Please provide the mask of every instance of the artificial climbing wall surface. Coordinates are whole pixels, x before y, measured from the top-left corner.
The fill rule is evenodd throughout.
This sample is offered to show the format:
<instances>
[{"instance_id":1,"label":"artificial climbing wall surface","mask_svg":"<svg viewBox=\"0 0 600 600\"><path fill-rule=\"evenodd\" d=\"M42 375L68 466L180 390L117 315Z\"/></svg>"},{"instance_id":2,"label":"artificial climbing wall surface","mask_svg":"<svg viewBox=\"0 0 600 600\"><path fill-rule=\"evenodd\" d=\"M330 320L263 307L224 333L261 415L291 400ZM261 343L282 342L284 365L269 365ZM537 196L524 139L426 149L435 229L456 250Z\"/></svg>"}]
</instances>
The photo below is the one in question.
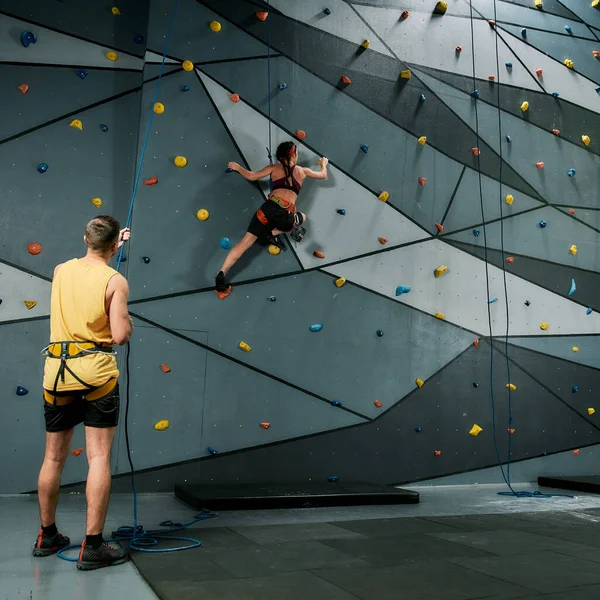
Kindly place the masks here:
<instances>
[{"instance_id":1,"label":"artificial climbing wall surface","mask_svg":"<svg viewBox=\"0 0 600 600\"><path fill-rule=\"evenodd\" d=\"M63 4L53 13L40 1L17 11L0 3L1 88L12 116L0 124L3 203L0 207L0 328L9 342L0 348L2 396L14 406L12 432L1 440L3 455L14 457L0 493L33 490L44 439L38 389L42 367L37 352L47 337L50 279L54 264L80 253L82 224L100 210L126 218L138 164L143 160L132 216L133 236L122 269L131 282L131 311L136 324L130 359L130 438L141 491L167 491L182 481L298 481L330 478L389 482L474 480L495 464L494 421L500 456L519 462L523 478L538 472L594 472L600 429L597 422L600 264L598 182L600 106L600 12L576 2L481 0L450 0L445 14L435 14L435 0L405 0L404 4L343 0L294 2L271 0L268 18L257 15L267 5L248 0L179 0L171 29L174 1L121 2L118 15L105 6L77 16ZM211 287L224 256L223 237L236 243L268 191L268 183L250 183L224 169L232 159L254 170L268 164L267 147L291 138L298 143L301 165L315 168L322 154L331 159L328 181L306 181L298 205L308 216L306 237L275 257L257 245L232 270L233 295L220 302ZM126 440L121 426L112 457L117 490L128 490ZM75 484L86 476L83 458L69 457L64 482ZM37 41L23 46L22 32L30 31ZM40 255L27 253L32 241L43 246ZM83 447L83 432L77 431L73 446ZM185 168L174 165L177 156L188 159Z\"/></svg>"}]
</instances>

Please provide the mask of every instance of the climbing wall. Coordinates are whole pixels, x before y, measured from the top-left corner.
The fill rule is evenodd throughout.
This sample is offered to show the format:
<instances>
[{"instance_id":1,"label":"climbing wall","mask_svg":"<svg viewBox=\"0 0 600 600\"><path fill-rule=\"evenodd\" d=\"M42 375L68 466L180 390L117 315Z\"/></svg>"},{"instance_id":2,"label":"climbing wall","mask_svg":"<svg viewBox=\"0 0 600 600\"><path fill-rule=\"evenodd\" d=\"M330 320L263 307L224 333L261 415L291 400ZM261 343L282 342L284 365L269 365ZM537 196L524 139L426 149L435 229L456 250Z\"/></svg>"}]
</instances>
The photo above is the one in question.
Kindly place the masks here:
<instances>
[{"instance_id":1,"label":"climbing wall","mask_svg":"<svg viewBox=\"0 0 600 600\"><path fill-rule=\"evenodd\" d=\"M82 253L82 226L95 214L110 212L125 222L140 165L132 214L132 237L121 270L130 280L134 328L129 366L131 447L140 491L169 491L180 482L359 480L387 483L500 480L496 455L520 464L513 471L527 478L554 471L595 473L600 431L596 410L600 364L599 269L600 11L577 2L481 0L405 0L403 4L357 1L284 1L151 0L149 6L128 1L76 20L67 9L60 19L40 1L18 11L0 3L2 90L12 117L0 123L3 193L11 201L0 205L0 327L9 342L0 348L1 387L15 423L0 447L13 461L0 493L33 490L44 441L39 389L41 363L38 352L47 340L50 280L54 264ZM257 170L269 163L267 148L292 138L299 147L301 165L316 168L321 155L330 159L327 181L306 180L298 205L308 216L306 237L274 256L260 246L253 247L231 271L232 294L222 302L214 293L214 275L268 192L268 182L250 183L225 169L229 160ZM113 455L115 489L127 492L129 463L121 426ZM86 477L83 457L69 457L64 483L78 483ZM85 446L82 431L77 431L73 449Z\"/></svg>"}]
</instances>

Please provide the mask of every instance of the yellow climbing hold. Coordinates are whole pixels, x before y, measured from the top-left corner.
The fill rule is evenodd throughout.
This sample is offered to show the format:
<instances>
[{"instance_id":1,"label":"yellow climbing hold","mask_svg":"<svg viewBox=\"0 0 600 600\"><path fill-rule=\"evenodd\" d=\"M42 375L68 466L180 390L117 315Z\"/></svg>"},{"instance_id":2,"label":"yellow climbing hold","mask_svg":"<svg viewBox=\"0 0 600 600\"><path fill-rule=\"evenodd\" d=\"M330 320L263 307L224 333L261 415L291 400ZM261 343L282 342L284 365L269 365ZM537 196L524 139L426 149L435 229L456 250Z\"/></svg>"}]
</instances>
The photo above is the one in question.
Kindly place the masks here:
<instances>
[{"instance_id":1,"label":"yellow climbing hold","mask_svg":"<svg viewBox=\"0 0 600 600\"><path fill-rule=\"evenodd\" d=\"M209 217L209 212L205 209L201 209L197 211L196 215L198 219L202 221L206 221Z\"/></svg>"},{"instance_id":2,"label":"yellow climbing hold","mask_svg":"<svg viewBox=\"0 0 600 600\"><path fill-rule=\"evenodd\" d=\"M164 105L162 103L158 102L156 102L153 107L153 110L156 114L160 114L164 113L165 109Z\"/></svg>"},{"instance_id":3,"label":"yellow climbing hold","mask_svg":"<svg viewBox=\"0 0 600 600\"><path fill-rule=\"evenodd\" d=\"M576 353L577 352L579 352L579 348L576 346L575 345L572 349L572 351Z\"/></svg>"},{"instance_id":4,"label":"yellow climbing hold","mask_svg":"<svg viewBox=\"0 0 600 600\"><path fill-rule=\"evenodd\" d=\"M549 326L548 322L542 322L540 325L540 329L545 331L548 330Z\"/></svg>"},{"instance_id":5,"label":"yellow climbing hold","mask_svg":"<svg viewBox=\"0 0 600 600\"><path fill-rule=\"evenodd\" d=\"M112 7L111 10L112 14L116 16L121 14L120 10L116 7Z\"/></svg>"},{"instance_id":6,"label":"yellow climbing hold","mask_svg":"<svg viewBox=\"0 0 600 600\"><path fill-rule=\"evenodd\" d=\"M578 251L578 249L576 245L571 245L569 250L572 255L576 255Z\"/></svg>"},{"instance_id":7,"label":"yellow climbing hold","mask_svg":"<svg viewBox=\"0 0 600 600\"><path fill-rule=\"evenodd\" d=\"M24 303L28 310L30 310L34 307L36 306L37 302L38 301L24 300Z\"/></svg>"},{"instance_id":8,"label":"yellow climbing hold","mask_svg":"<svg viewBox=\"0 0 600 600\"><path fill-rule=\"evenodd\" d=\"M209 25L211 30L214 32L219 32L221 29L221 23L217 21L211 21L210 25Z\"/></svg>"},{"instance_id":9,"label":"yellow climbing hold","mask_svg":"<svg viewBox=\"0 0 600 600\"><path fill-rule=\"evenodd\" d=\"M182 168L186 166L187 164L187 160L185 157L181 156L176 156L174 159L174 163L177 167Z\"/></svg>"},{"instance_id":10,"label":"yellow climbing hold","mask_svg":"<svg viewBox=\"0 0 600 600\"><path fill-rule=\"evenodd\" d=\"M575 68L574 67L574 63L573 60L567 58L567 59L564 60L564 65L571 69Z\"/></svg>"},{"instance_id":11,"label":"yellow climbing hold","mask_svg":"<svg viewBox=\"0 0 600 600\"><path fill-rule=\"evenodd\" d=\"M106 53L106 58L111 61L116 61L120 58L119 57L117 53L113 51L110 51Z\"/></svg>"},{"instance_id":12,"label":"yellow climbing hold","mask_svg":"<svg viewBox=\"0 0 600 600\"><path fill-rule=\"evenodd\" d=\"M509 383L505 385L507 386L506 387L512 391L516 391L517 388L515 384Z\"/></svg>"},{"instance_id":13,"label":"yellow climbing hold","mask_svg":"<svg viewBox=\"0 0 600 600\"><path fill-rule=\"evenodd\" d=\"M96 197L91 200L92 204L96 207L99 208L102 206L103 202L100 197Z\"/></svg>"},{"instance_id":14,"label":"yellow climbing hold","mask_svg":"<svg viewBox=\"0 0 600 600\"><path fill-rule=\"evenodd\" d=\"M340 288L341 287L346 283L346 278L342 277L339 277L335 282L336 287Z\"/></svg>"},{"instance_id":15,"label":"yellow climbing hold","mask_svg":"<svg viewBox=\"0 0 600 600\"><path fill-rule=\"evenodd\" d=\"M251 351L251 347L246 343L242 341L239 343L239 347L246 352L250 352Z\"/></svg>"},{"instance_id":16,"label":"yellow climbing hold","mask_svg":"<svg viewBox=\"0 0 600 600\"><path fill-rule=\"evenodd\" d=\"M505 198L505 200L506 204L511 205L513 204L514 200L514 196L511 194L507 194Z\"/></svg>"},{"instance_id":17,"label":"yellow climbing hold","mask_svg":"<svg viewBox=\"0 0 600 600\"><path fill-rule=\"evenodd\" d=\"M543 8L543 1L541 0L535 0L535 2L534 3L537 8Z\"/></svg>"},{"instance_id":18,"label":"yellow climbing hold","mask_svg":"<svg viewBox=\"0 0 600 600\"><path fill-rule=\"evenodd\" d=\"M445 320L445 315L443 313L437 312L436 312L434 316L438 319L443 320Z\"/></svg>"},{"instance_id":19,"label":"yellow climbing hold","mask_svg":"<svg viewBox=\"0 0 600 600\"><path fill-rule=\"evenodd\" d=\"M590 137L587 135L583 135L582 134L581 139L583 143L586 147L589 146L589 145L591 141Z\"/></svg>"},{"instance_id":20,"label":"yellow climbing hold","mask_svg":"<svg viewBox=\"0 0 600 600\"><path fill-rule=\"evenodd\" d=\"M427 137L425 136L420 136L422 137L418 138L418 143L423 146L425 145L427 141Z\"/></svg>"},{"instance_id":21,"label":"yellow climbing hold","mask_svg":"<svg viewBox=\"0 0 600 600\"><path fill-rule=\"evenodd\" d=\"M361 47L365 49L368 49L370 45L370 41L367 39L366 39L361 43Z\"/></svg>"},{"instance_id":22,"label":"yellow climbing hold","mask_svg":"<svg viewBox=\"0 0 600 600\"><path fill-rule=\"evenodd\" d=\"M182 64L182 68L186 71L189 72L193 70L194 66L193 62L189 60L185 60Z\"/></svg>"},{"instance_id":23,"label":"yellow climbing hold","mask_svg":"<svg viewBox=\"0 0 600 600\"><path fill-rule=\"evenodd\" d=\"M526 112L529 108L529 104L528 101L523 101L520 107L520 108L522 112Z\"/></svg>"},{"instance_id":24,"label":"yellow climbing hold","mask_svg":"<svg viewBox=\"0 0 600 600\"><path fill-rule=\"evenodd\" d=\"M82 121L77 119L75 120L74 120L70 123L70 127L73 127L78 129L81 130L83 129Z\"/></svg>"},{"instance_id":25,"label":"yellow climbing hold","mask_svg":"<svg viewBox=\"0 0 600 600\"><path fill-rule=\"evenodd\" d=\"M275 256L280 254L281 250L278 246L272 244L268 246L268 251L270 254Z\"/></svg>"},{"instance_id":26,"label":"yellow climbing hold","mask_svg":"<svg viewBox=\"0 0 600 600\"><path fill-rule=\"evenodd\" d=\"M385 202L389 199L389 192L385 191L382 191L378 197L378 200Z\"/></svg>"},{"instance_id":27,"label":"yellow climbing hold","mask_svg":"<svg viewBox=\"0 0 600 600\"><path fill-rule=\"evenodd\" d=\"M597 8L600 4L600 0L593 0L591 5L593 8Z\"/></svg>"},{"instance_id":28,"label":"yellow climbing hold","mask_svg":"<svg viewBox=\"0 0 600 600\"><path fill-rule=\"evenodd\" d=\"M162 421L157 422L154 427L157 431L162 431L166 430L169 426L169 421L167 420L160 420Z\"/></svg>"},{"instance_id":29,"label":"yellow climbing hold","mask_svg":"<svg viewBox=\"0 0 600 600\"><path fill-rule=\"evenodd\" d=\"M434 274L435 278L438 278L447 273L448 269L448 267L444 265L441 265L435 269Z\"/></svg>"},{"instance_id":30,"label":"yellow climbing hold","mask_svg":"<svg viewBox=\"0 0 600 600\"><path fill-rule=\"evenodd\" d=\"M403 79L410 79L411 77L411 72L409 69L405 69L400 72L400 77Z\"/></svg>"},{"instance_id":31,"label":"yellow climbing hold","mask_svg":"<svg viewBox=\"0 0 600 600\"><path fill-rule=\"evenodd\" d=\"M590 408L587 409L587 411L589 415L593 415L596 412L595 409L590 407Z\"/></svg>"},{"instance_id":32,"label":"yellow climbing hold","mask_svg":"<svg viewBox=\"0 0 600 600\"><path fill-rule=\"evenodd\" d=\"M469 434L475 437L479 435L483 430L479 425L476 424L475 423L469 432Z\"/></svg>"},{"instance_id":33,"label":"yellow climbing hold","mask_svg":"<svg viewBox=\"0 0 600 600\"><path fill-rule=\"evenodd\" d=\"M424 381L422 379L418 378L415 381L416 385L420 388L424 385Z\"/></svg>"},{"instance_id":34,"label":"yellow climbing hold","mask_svg":"<svg viewBox=\"0 0 600 600\"><path fill-rule=\"evenodd\" d=\"M447 2L441 0L439 1L438 1L435 7L434 12L437 14L445 14L447 10L448 6Z\"/></svg>"}]
</instances>

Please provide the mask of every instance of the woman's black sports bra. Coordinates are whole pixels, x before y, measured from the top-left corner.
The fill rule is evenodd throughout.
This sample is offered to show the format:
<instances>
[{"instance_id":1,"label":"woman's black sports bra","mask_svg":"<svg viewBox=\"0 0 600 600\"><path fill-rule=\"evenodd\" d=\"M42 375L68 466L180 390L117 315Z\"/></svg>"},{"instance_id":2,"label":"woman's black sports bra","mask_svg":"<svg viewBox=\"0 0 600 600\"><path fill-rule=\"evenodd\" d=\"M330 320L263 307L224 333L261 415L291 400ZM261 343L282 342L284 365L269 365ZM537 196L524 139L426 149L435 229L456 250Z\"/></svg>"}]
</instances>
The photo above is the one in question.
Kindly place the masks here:
<instances>
[{"instance_id":1,"label":"woman's black sports bra","mask_svg":"<svg viewBox=\"0 0 600 600\"><path fill-rule=\"evenodd\" d=\"M302 186L293 176L293 168L292 171L292 184L290 185L286 176L277 180L272 180L271 191L274 191L278 189L286 189L294 192L299 195Z\"/></svg>"}]
</instances>

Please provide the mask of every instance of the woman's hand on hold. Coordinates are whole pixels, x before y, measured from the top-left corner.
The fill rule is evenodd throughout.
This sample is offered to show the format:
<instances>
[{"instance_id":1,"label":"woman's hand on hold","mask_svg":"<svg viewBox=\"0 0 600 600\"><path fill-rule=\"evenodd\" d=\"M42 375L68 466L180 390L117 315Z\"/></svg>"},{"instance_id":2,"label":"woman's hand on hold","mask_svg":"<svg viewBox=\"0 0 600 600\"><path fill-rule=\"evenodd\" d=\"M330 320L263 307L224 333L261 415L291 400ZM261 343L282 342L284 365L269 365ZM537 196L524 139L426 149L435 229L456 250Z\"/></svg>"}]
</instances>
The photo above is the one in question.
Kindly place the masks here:
<instances>
[{"instance_id":1,"label":"woman's hand on hold","mask_svg":"<svg viewBox=\"0 0 600 600\"><path fill-rule=\"evenodd\" d=\"M237 162L229 162L227 167L233 171L239 172L240 166Z\"/></svg>"},{"instance_id":2,"label":"woman's hand on hold","mask_svg":"<svg viewBox=\"0 0 600 600\"><path fill-rule=\"evenodd\" d=\"M329 161L328 158L324 157L323 157L319 159L318 163L322 168L326 167Z\"/></svg>"}]
</instances>

